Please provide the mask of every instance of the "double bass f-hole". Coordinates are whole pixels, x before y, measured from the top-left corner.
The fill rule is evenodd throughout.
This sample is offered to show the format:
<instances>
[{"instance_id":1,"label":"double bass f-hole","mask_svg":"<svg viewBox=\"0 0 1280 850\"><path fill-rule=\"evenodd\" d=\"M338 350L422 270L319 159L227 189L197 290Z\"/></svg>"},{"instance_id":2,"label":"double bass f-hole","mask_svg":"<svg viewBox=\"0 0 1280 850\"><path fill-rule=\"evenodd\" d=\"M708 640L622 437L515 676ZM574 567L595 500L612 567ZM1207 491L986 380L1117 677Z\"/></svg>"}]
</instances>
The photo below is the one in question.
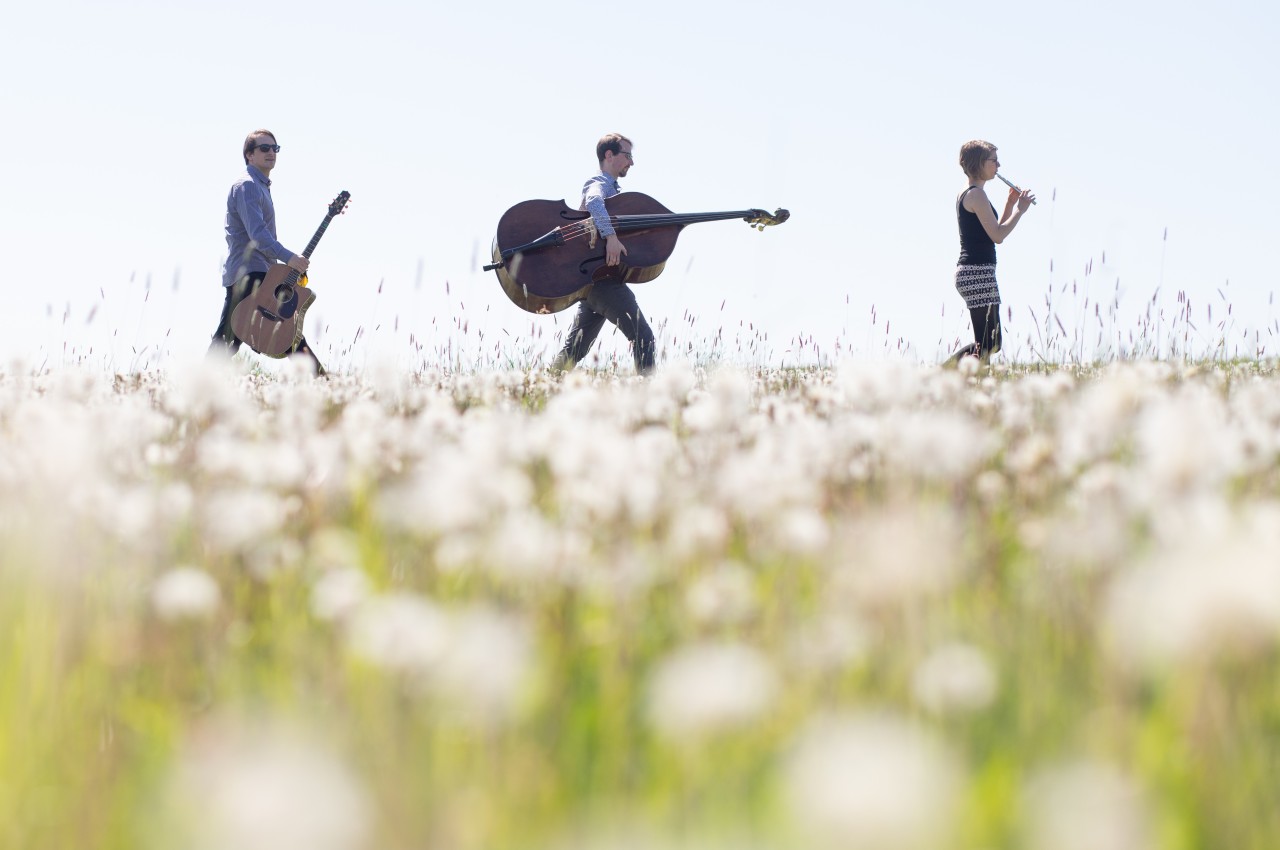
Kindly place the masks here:
<instances>
[{"instance_id":1,"label":"double bass f-hole","mask_svg":"<svg viewBox=\"0 0 1280 850\"><path fill-rule=\"evenodd\" d=\"M595 264L604 262L606 258L604 254L587 258L579 264L578 268L579 274L590 276L592 273L592 268Z\"/></svg>"}]
</instances>

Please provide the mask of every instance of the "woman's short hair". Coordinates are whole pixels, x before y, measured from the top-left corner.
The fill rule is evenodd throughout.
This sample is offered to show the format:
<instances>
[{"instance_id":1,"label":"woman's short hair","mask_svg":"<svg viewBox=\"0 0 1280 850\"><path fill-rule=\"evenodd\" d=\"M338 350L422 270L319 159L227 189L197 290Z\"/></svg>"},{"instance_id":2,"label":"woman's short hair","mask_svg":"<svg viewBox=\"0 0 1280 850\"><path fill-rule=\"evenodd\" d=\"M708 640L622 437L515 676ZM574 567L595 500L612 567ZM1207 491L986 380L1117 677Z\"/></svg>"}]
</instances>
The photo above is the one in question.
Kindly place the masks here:
<instances>
[{"instance_id":1,"label":"woman's short hair","mask_svg":"<svg viewBox=\"0 0 1280 850\"><path fill-rule=\"evenodd\" d=\"M243 149L243 157L247 166L250 154L257 143L257 139L263 136L270 136L277 145L278 141L274 133L266 129L259 129L250 133L245 139Z\"/></svg>"},{"instance_id":2,"label":"woman's short hair","mask_svg":"<svg viewBox=\"0 0 1280 850\"><path fill-rule=\"evenodd\" d=\"M622 143L632 144L631 140L621 134L615 133L610 133L602 137L597 144L596 149L598 162L603 163L606 153L612 151L615 155L621 153L621 147Z\"/></svg>"},{"instance_id":3,"label":"woman's short hair","mask_svg":"<svg viewBox=\"0 0 1280 850\"><path fill-rule=\"evenodd\" d=\"M959 158L959 164L966 174L971 177L979 176L984 163L989 157L996 154L997 148L992 143L982 140L971 140L962 145Z\"/></svg>"}]
</instances>

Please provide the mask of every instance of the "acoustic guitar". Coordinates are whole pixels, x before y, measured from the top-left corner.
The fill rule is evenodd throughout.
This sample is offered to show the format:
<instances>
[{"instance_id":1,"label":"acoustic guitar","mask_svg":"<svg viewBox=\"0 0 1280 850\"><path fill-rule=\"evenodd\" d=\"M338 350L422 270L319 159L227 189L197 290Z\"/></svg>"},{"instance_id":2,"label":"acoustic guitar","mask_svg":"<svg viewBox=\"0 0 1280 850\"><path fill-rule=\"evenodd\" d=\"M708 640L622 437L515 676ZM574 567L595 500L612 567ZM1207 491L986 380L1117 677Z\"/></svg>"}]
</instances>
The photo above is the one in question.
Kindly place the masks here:
<instances>
[{"instance_id":1,"label":"acoustic guitar","mask_svg":"<svg viewBox=\"0 0 1280 850\"><path fill-rule=\"evenodd\" d=\"M236 337L260 354L278 359L296 351L303 338L303 318L317 296L308 288L306 275L284 264L275 264L267 272L262 282L233 311L231 325ZM350 198L349 192L343 190L329 206L327 214L301 255L309 259L333 218L344 212Z\"/></svg>"}]
</instances>

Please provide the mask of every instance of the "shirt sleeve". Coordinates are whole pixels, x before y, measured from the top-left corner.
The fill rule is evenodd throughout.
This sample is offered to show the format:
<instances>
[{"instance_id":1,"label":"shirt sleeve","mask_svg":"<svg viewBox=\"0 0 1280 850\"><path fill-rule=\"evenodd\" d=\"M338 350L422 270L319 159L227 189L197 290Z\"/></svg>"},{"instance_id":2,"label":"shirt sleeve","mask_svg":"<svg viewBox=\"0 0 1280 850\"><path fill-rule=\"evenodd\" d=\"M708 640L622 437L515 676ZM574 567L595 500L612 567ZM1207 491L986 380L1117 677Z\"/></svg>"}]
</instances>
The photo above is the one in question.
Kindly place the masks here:
<instances>
[{"instance_id":1,"label":"shirt sleeve","mask_svg":"<svg viewBox=\"0 0 1280 850\"><path fill-rule=\"evenodd\" d=\"M594 223L600 235L606 237L615 235L615 230L610 222L603 192L603 184L597 180L590 180L584 188L583 203L586 210L590 212Z\"/></svg>"},{"instance_id":2,"label":"shirt sleeve","mask_svg":"<svg viewBox=\"0 0 1280 850\"><path fill-rule=\"evenodd\" d=\"M259 201L260 189L254 184L244 183L234 189L234 208L255 248L269 258L278 262L287 262L294 254L277 241L266 226Z\"/></svg>"}]
</instances>

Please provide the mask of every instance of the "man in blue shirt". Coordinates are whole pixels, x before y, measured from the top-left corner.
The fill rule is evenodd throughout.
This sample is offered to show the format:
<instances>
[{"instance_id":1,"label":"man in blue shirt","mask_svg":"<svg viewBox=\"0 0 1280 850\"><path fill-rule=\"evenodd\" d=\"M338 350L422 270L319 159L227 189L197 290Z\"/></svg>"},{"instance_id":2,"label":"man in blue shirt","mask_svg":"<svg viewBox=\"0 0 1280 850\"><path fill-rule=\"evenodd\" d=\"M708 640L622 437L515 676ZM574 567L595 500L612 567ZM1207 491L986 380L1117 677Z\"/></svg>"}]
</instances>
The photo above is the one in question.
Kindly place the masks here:
<instances>
[{"instance_id":1,"label":"man in blue shirt","mask_svg":"<svg viewBox=\"0 0 1280 850\"><path fill-rule=\"evenodd\" d=\"M565 345L553 361L552 368L559 371L569 370L587 355L606 319L614 323L630 342L637 372L643 376L653 371L655 362L655 342L653 333L639 308L633 292L622 280L605 280L594 284L583 301L566 336ZM606 239L606 265L617 266L627 251L609 220L605 200L620 193L618 177L625 177L634 162L631 140L614 132L601 138L596 149L600 172L585 182L580 209L590 212L598 233Z\"/></svg>"},{"instance_id":2,"label":"man in blue shirt","mask_svg":"<svg viewBox=\"0 0 1280 850\"><path fill-rule=\"evenodd\" d=\"M253 292L273 263L282 262L304 274L309 266L308 258L288 250L277 240L275 215L270 189L269 175L275 166L280 147L273 133L261 128L252 132L245 139L243 153L247 172L233 184L228 194L225 230L229 256L224 264L222 285L225 289L225 301L219 324L210 343L209 351L234 354L242 344L230 326L235 307ZM324 375L325 371L304 337L295 349L310 358L317 374Z\"/></svg>"}]
</instances>

